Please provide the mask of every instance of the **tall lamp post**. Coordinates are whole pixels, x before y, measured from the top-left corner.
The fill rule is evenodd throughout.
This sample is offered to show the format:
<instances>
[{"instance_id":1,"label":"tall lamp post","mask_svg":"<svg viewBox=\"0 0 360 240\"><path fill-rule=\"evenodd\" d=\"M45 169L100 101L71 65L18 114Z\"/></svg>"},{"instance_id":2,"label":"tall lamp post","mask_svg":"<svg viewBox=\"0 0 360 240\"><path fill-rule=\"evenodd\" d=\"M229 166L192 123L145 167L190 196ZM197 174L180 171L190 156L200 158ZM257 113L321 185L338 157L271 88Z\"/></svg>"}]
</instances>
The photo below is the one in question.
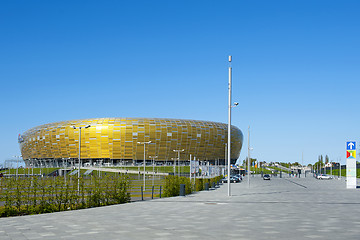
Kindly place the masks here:
<instances>
[{"instance_id":1,"label":"tall lamp post","mask_svg":"<svg viewBox=\"0 0 360 240\"><path fill-rule=\"evenodd\" d=\"M153 178L152 185L154 186L155 171L154 168L155 162L155 158L159 157L157 156L152 156L154 157L150 156L148 157L151 159L153 159L153 165L152 163L153 167Z\"/></svg>"},{"instance_id":2,"label":"tall lamp post","mask_svg":"<svg viewBox=\"0 0 360 240\"><path fill-rule=\"evenodd\" d=\"M250 188L250 182L251 168L250 170L251 166L251 162L250 151L254 149L250 147L250 125L248 128L248 167L247 165L248 171L248 188Z\"/></svg>"},{"instance_id":3,"label":"tall lamp post","mask_svg":"<svg viewBox=\"0 0 360 240\"><path fill-rule=\"evenodd\" d=\"M184 152L184 149L181 150L173 150L173 151L178 153L178 164L180 168L180 152ZM180 175L180 172L179 172L179 175ZM176 160L175 160L176 161ZM180 171L180 170L179 170Z\"/></svg>"},{"instance_id":4,"label":"tall lamp post","mask_svg":"<svg viewBox=\"0 0 360 240\"><path fill-rule=\"evenodd\" d=\"M228 150L227 156L228 162L228 180L227 178L228 186L228 196L231 196L230 182L231 154L231 111L232 107L234 107L238 105L238 104L236 101L233 106L232 103L231 95L232 91L232 68L231 66L232 56L229 56L228 60L229 62L229 74L228 93L228 141L227 146L228 146L227 150Z\"/></svg>"},{"instance_id":5,"label":"tall lamp post","mask_svg":"<svg viewBox=\"0 0 360 240\"><path fill-rule=\"evenodd\" d=\"M18 164L19 166L18 162L20 157L21 159L22 155L18 156L13 156L18 159L16 160L17 164L16 175L16 179L18 176L18 168L19 167Z\"/></svg>"},{"instance_id":6,"label":"tall lamp post","mask_svg":"<svg viewBox=\"0 0 360 240\"><path fill-rule=\"evenodd\" d=\"M175 169L176 165L175 167L176 163L176 158L171 158L172 161L173 159L173 173L174 177L176 173L176 167Z\"/></svg>"},{"instance_id":7,"label":"tall lamp post","mask_svg":"<svg viewBox=\"0 0 360 240\"><path fill-rule=\"evenodd\" d=\"M341 179L341 158L339 158L339 179Z\"/></svg>"},{"instance_id":8,"label":"tall lamp post","mask_svg":"<svg viewBox=\"0 0 360 240\"><path fill-rule=\"evenodd\" d=\"M143 162L144 166L144 171L143 176L144 180L143 187L145 192L145 187L146 185L145 180L146 174L145 176L146 172L146 167L145 169L146 164L146 160L144 159L146 159L145 152L146 154L146 150L145 148L146 144L151 144L151 141L147 141L149 142L136 142L139 144L143 144L144 146L144 158Z\"/></svg>"},{"instance_id":9,"label":"tall lamp post","mask_svg":"<svg viewBox=\"0 0 360 240\"><path fill-rule=\"evenodd\" d=\"M80 193L80 175L81 159L81 129L84 128L86 129L87 128L91 127L91 125L87 125L84 127L80 127L82 126L76 127L77 126L72 126L73 129L79 129L79 152L78 159L79 157L78 172L78 193Z\"/></svg>"}]
</instances>

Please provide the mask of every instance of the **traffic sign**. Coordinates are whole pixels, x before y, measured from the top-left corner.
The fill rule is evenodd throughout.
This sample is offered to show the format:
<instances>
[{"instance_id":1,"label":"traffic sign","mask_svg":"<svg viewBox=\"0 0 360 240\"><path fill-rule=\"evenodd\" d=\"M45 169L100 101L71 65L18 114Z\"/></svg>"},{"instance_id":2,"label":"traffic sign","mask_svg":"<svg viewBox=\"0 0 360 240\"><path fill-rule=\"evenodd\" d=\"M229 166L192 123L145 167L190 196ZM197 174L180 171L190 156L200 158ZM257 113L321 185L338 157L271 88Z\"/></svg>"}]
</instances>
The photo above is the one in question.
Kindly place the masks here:
<instances>
[{"instance_id":1,"label":"traffic sign","mask_svg":"<svg viewBox=\"0 0 360 240\"><path fill-rule=\"evenodd\" d=\"M349 150L355 150L356 148L356 142L354 141L348 141L346 145L348 151Z\"/></svg>"},{"instance_id":2,"label":"traffic sign","mask_svg":"<svg viewBox=\"0 0 360 240\"><path fill-rule=\"evenodd\" d=\"M357 181L356 174L357 170L356 161L356 142L354 141L347 141L346 144L346 188L351 189L356 189L357 185Z\"/></svg>"},{"instance_id":3,"label":"traffic sign","mask_svg":"<svg viewBox=\"0 0 360 240\"><path fill-rule=\"evenodd\" d=\"M356 157L356 150L347 150L347 154L346 158L349 159L350 158L351 159L355 159Z\"/></svg>"}]
</instances>

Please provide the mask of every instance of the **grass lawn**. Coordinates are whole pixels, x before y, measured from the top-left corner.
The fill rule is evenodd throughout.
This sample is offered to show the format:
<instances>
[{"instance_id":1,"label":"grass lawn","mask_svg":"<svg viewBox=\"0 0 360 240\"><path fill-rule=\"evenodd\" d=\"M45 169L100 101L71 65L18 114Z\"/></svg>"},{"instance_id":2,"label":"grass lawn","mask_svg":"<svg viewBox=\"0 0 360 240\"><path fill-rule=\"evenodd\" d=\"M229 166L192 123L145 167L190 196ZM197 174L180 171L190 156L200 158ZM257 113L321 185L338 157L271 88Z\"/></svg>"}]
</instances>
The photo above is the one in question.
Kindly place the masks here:
<instances>
[{"instance_id":1,"label":"grass lawn","mask_svg":"<svg viewBox=\"0 0 360 240\"><path fill-rule=\"evenodd\" d=\"M174 172L174 167L172 166L154 166L154 168L155 172L166 173L170 173ZM139 171L143 171L144 167L142 166L125 166L123 167L108 167L106 168L119 169L128 170ZM176 172L179 172L179 169L181 173L189 173L190 171L190 167L188 166L176 166ZM145 169L147 172L151 172L153 171L153 167L151 166L146 166Z\"/></svg>"}]
</instances>

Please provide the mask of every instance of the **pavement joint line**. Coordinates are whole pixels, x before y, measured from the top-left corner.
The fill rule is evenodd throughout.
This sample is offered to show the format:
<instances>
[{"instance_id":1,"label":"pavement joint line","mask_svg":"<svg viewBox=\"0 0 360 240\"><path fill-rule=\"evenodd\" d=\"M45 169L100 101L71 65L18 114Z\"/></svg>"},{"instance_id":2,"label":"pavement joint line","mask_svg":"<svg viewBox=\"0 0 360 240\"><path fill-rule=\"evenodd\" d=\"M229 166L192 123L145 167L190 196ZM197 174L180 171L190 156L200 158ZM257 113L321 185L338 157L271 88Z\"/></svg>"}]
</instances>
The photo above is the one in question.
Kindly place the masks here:
<instances>
[{"instance_id":1,"label":"pavement joint line","mask_svg":"<svg viewBox=\"0 0 360 240\"><path fill-rule=\"evenodd\" d=\"M303 188L307 188L307 187L303 185L292 181L287 179L283 179L297 185L303 187Z\"/></svg>"}]
</instances>

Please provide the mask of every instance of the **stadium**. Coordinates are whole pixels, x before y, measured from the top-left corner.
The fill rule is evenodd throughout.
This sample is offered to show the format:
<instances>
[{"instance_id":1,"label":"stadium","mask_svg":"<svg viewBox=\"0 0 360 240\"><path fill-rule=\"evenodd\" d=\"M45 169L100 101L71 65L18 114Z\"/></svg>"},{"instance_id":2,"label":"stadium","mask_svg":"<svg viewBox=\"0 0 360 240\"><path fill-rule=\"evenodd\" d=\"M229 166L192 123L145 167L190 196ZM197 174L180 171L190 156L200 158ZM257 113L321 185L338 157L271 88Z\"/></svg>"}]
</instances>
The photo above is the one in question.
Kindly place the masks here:
<instances>
[{"instance_id":1,"label":"stadium","mask_svg":"<svg viewBox=\"0 0 360 240\"><path fill-rule=\"evenodd\" d=\"M90 166L100 164L110 165L135 164L145 161L155 161L162 164L171 164L175 161L186 162L191 159L224 165L226 157L227 135L228 124L209 121L157 118L96 118L90 119L62 121L38 126L28 130L19 136L19 143L23 159L27 167L31 166L36 167L43 165L57 167L70 163L75 164L79 158L79 149L82 164ZM236 127L231 125L231 163L234 164L239 157L243 141L243 133ZM79 133L81 132L80 141L79 145Z\"/></svg>"}]
</instances>

